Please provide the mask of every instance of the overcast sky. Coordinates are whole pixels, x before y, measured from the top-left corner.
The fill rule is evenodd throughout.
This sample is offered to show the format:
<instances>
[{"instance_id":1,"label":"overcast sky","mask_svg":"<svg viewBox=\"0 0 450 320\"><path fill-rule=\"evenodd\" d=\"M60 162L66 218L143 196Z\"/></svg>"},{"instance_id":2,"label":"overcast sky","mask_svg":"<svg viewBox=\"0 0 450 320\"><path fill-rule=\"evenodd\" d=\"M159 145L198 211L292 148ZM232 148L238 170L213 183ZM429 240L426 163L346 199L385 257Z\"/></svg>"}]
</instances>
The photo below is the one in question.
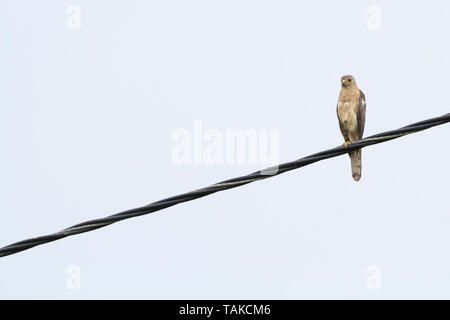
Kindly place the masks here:
<instances>
[{"instance_id":1,"label":"overcast sky","mask_svg":"<svg viewBox=\"0 0 450 320\"><path fill-rule=\"evenodd\" d=\"M267 167L259 156L256 162L210 163L204 158L208 143L195 137L196 125L201 124L201 138L222 137L239 129L253 130L260 139L264 134L276 133L270 147L284 163L343 143L335 111L342 75L352 73L367 99L366 136L450 112L447 100L450 69L450 1L245 1L122 1L3 1L0 5L0 72L0 246L35 236L52 233L82 221L102 217ZM450 212L448 204L450 185L450 125L445 125L362 150L362 180L353 182L348 155L330 159L269 179L186 203L152 214L34 248L0 259L0 298L58 298L62 299L103 298L187 299L420 298L450 298ZM200 161L181 164L174 160L174 150L187 135L200 150Z\"/></svg>"}]
</instances>

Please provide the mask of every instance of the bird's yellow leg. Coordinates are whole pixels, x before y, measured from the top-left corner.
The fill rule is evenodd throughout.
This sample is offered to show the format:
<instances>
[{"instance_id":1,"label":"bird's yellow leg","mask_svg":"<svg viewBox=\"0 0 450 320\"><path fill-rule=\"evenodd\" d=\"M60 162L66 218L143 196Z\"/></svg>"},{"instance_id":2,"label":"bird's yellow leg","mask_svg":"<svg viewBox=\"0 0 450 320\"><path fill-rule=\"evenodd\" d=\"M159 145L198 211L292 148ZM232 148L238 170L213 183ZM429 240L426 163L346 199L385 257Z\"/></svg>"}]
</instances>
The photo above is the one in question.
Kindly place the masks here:
<instances>
[{"instance_id":1,"label":"bird's yellow leg","mask_svg":"<svg viewBox=\"0 0 450 320\"><path fill-rule=\"evenodd\" d=\"M342 144L346 147L347 147L350 142L351 141L346 141Z\"/></svg>"}]
</instances>

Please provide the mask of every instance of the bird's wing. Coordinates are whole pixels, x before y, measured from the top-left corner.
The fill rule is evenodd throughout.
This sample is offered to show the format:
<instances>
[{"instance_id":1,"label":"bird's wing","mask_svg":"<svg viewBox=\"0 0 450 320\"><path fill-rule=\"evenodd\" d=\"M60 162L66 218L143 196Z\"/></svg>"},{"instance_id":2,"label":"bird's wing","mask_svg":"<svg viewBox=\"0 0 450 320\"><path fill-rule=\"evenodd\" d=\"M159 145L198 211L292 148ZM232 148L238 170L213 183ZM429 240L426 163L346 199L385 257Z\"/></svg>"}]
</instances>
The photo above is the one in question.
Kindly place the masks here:
<instances>
[{"instance_id":1,"label":"bird's wing","mask_svg":"<svg viewBox=\"0 0 450 320\"><path fill-rule=\"evenodd\" d=\"M339 112L338 110L340 101L338 104L336 108L337 116L339 124L340 130L343 136L345 141L349 141L349 138L347 130L346 131L342 123L340 118L339 117Z\"/></svg>"},{"instance_id":2,"label":"bird's wing","mask_svg":"<svg viewBox=\"0 0 450 320\"><path fill-rule=\"evenodd\" d=\"M366 102L364 93L360 90L358 112L357 111L357 116L359 132L359 138L361 139L363 136L365 124L366 116Z\"/></svg>"}]
</instances>

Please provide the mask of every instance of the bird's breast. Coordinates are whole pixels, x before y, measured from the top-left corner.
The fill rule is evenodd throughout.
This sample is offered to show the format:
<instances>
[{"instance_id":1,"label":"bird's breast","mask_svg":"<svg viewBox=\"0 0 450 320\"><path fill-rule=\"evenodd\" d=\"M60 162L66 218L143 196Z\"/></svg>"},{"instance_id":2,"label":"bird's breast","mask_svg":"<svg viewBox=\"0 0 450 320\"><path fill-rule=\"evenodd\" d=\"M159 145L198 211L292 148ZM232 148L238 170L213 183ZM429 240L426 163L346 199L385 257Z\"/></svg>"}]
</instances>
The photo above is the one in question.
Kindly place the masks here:
<instances>
[{"instance_id":1,"label":"bird's breast","mask_svg":"<svg viewBox=\"0 0 450 320\"><path fill-rule=\"evenodd\" d=\"M346 130L351 132L357 129L357 122L356 105L354 102L340 102L339 101L337 110L338 112L338 116L341 123L345 128Z\"/></svg>"}]
</instances>

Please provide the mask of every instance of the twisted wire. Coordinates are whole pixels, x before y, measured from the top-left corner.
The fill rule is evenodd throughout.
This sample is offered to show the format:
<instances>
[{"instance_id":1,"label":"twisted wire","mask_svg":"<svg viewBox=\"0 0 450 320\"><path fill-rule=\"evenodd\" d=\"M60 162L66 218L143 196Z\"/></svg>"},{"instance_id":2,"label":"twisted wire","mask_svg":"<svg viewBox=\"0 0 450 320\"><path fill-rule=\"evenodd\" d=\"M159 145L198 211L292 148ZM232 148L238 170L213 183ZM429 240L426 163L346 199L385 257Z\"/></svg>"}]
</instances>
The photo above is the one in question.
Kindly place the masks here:
<instances>
[{"instance_id":1,"label":"twisted wire","mask_svg":"<svg viewBox=\"0 0 450 320\"><path fill-rule=\"evenodd\" d=\"M178 204L196 199L221 191L237 187L260 180L268 178L326 159L342 155L354 150L396 139L405 135L417 132L450 122L450 113L439 117L433 118L415 123L395 130L388 131L370 136L352 143L347 146L340 146L313 154L303 158L254 172L250 174L216 183L204 188L171 197L143 206L128 210L102 218L92 220L80 223L55 233L28 239L11 244L0 249L0 257L11 255L30 248L64 238L70 236L95 230L109 225L119 221L152 213Z\"/></svg>"}]
</instances>

